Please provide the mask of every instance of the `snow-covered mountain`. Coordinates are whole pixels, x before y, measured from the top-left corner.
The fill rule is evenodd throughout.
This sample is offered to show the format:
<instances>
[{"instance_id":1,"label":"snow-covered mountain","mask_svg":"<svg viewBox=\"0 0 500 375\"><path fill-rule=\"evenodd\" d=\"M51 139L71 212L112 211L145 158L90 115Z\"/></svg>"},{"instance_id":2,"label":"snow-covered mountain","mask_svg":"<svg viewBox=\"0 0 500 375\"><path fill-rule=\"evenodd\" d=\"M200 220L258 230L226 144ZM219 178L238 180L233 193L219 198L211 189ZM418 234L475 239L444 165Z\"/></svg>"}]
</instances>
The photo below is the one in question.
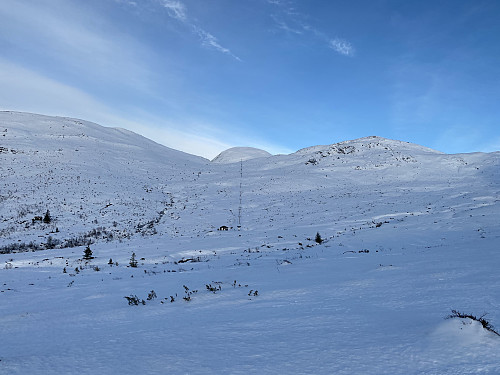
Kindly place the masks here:
<instances>
[{"instance_id":1,"label":"snow-covered mountain","mask_svg":"<svg viewBox=\"0 0 500 375\"><path fill-rule=\"evenodd\" d=\"M343 374L500 373L500 338L471 319L443 319L453 309L486 316L492 324L500 325L498 265L500 261L500 153L446 154L406 142L371 137L303 149L289 155L271 156L261 150L242 148L225 151L213 162L164 147L126 130L107 128L81 120L12 112L0 112L0 254L0 300L0 328L3 333L0 372L17 374L77 373L334 373ZM139 306L129 306L123 296L138 296ZM82 260L85 246L91 247L94 259ZM132 252L137 256L138 267L129 267ZM51 220L42 220L48 209Z\"/></svg>"},{"instance_id":2,"label":"snow-covered mountain","mask_svg":"<svg viewBox=\"0 0 500 375\"><path fill-rule=\"evenodd\" d=\"M386 139L381 137L372 136L342 142L331 145L321 146L314 146L302 149L296 152L299 154L309 154L316 153L324 157L328 155L343 154L362 154L366 153L377 154L387 154L400 153L429 154L442 153L438 151L422 146L406 142L395 140Z\"/></svg>"},{"instance_id":3,"label":"snow-covered mountain","mask_svg":"<svg viewBox=\"0 0 500 375\"><path fill-rule=\"evenodd\" d=\"M213 159L212 162L217 163L233 163L252 159L272 156L269 152L257 148L249 147L233 147L222 152Z\"/></svg>"}]
</instances>

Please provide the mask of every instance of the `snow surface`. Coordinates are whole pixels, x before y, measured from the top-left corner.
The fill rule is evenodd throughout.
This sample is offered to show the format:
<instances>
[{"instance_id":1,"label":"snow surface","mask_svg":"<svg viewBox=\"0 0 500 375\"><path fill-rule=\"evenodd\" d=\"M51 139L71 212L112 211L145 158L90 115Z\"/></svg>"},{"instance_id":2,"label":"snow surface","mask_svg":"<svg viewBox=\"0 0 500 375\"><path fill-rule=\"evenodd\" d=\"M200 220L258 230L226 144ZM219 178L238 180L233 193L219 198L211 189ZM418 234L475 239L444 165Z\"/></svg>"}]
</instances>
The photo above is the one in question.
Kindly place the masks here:
<instances>
[{"instance_id":1,"label":"snow surface","mask_svg":"<svg viewBox=\"0 0 500 375\"><path fill-rule=\"evenodd\" d=\"M242 161L246 161L252 159L273 156L268 152L261 149L250 147L233 147L222 152L213 159L212 162L217 163L225 164L226 163L234 163Z\"/></svg>"},{"instance_id":2,"label":"snow surface","mask_svg":"<svg viewBox=\"0 0 500 375\"><path fill-rule=\"evenodd\" d=\"M223 165L167 148L132 133L79 120L3 111L0 115L0 247L0 286L1 374L82 374L247 373L374 374L500 374L500 338L469 319L444 319L453 309L482 316L500 328L500 247L500 153L445 154L403 142L374 137L305 149L296 153L242 161L243 177L238 163ZM95 259L82 261L84 246L63 247L88 240ZM129 306L125 297L133 294L146 301L146 305ZM53 219L49 225L32 219L43 215L48 208ZM139 261L138 268L128 267L132 251ZM320 245L313 240L318 231L324 240ZM152 289L158 298L146 300ZM229 231L216 230L225 224Z\"/></svg>"}]
</instances>

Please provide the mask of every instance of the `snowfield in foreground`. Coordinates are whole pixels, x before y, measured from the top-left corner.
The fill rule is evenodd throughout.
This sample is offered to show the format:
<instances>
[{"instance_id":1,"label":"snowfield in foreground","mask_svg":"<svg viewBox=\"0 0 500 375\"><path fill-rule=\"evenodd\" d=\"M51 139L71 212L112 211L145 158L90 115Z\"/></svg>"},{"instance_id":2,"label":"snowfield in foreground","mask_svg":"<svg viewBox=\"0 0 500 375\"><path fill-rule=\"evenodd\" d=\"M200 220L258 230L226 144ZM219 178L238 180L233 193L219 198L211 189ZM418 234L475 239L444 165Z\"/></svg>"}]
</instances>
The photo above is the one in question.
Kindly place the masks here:
<instances>
[{"instance_id":1,"label":"snowfield in foreground","mask_svg":"<svg viewBox=\"0 0 500 375\"><path fill-rule=\"evenodd\" d=\"M219 373L402 374L500 374L500 337L472 319L446 318L453 309L487 319L493 326L500 327L500 153L447 155L416 145L374 137L299 150L296 154L263 157L232 163L216 163L167 148L125 130L106 128L80 120L0 111L0 327L2 334L0 374L110 374ZM94 258L82 260L87 244ZM138 266L130 266L133 252ZM50 221L41 220L49 209Z\"/></svg>"}]
</instances>

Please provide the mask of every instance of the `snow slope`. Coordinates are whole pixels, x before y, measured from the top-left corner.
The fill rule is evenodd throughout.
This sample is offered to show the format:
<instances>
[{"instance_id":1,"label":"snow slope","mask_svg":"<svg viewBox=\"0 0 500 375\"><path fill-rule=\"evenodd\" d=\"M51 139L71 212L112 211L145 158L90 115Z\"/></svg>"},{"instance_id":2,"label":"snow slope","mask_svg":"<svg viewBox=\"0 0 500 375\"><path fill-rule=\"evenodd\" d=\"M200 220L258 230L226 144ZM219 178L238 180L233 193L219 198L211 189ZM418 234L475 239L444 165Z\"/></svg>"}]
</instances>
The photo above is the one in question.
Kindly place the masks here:
<instances>
[{"instance_id":1,"label":"snow slope","mask_svg":"<svg viewBox=\"0 0 500 375\"><path fill-rule=\"evenodd\" d=\"M269 152L260 149L249 147L233 147L222 152L213 159L212 162L217 163L233 163L257 158L268 157L272 156Z\"/></svg>"},{"instance_id":2,"label":"snow slope","mask_svg":"<svg viewBox=\"0 0 500 375\"><path fill-rule=\"evenodd\" d=\"M454 309L479 316L484 313L492 324L500 327L500 280L498 276L500 228L500 153L447 155L416 145L374 137L304 149L292 154L246 160L241 163L219 164L171 150L128 132L105 128L84 121L10 112L0 114L0 250L0 327L2 334L0 373L23 374L251 373L372 374L500 374L500 337L467 319L444 319ZM52 223L31 221L50 209ZM135 295L146 303L130 307L125 297ZM85 244L89 243L95 259L82 260ZM137 269L128 265L133 251L139 261ZM324 240L320 245L314 239L318 231ZM153 289L158 298L146 299ZM227 231L216 230L223 225L233 228Z\"/></svg>"},{"instance_id":3,"label":"snow slope","mask_svg":"<svg viewBox=\"0 0 500 375\"><path fill-rule=\"evenodd\" d=\"M1 194L3 222L0 232L3 239L22 238L23 242L36 241L44 236L47 227L31 224L34 216L43 215L48 208L56 220L50 229L59 233L52 238L68 239L98 228L107 228L108 236L127 237L142 226L145 232L149 223L166 214L162 210L173 207L172 198L175 191L185 189L185 184L189 185L209 162L205 159L167 148L129 131L104 127L91 123L79 120L10 112L0 112L1 147L3 151L0 155L2 166Z\"/></svg>"}]
</instances>

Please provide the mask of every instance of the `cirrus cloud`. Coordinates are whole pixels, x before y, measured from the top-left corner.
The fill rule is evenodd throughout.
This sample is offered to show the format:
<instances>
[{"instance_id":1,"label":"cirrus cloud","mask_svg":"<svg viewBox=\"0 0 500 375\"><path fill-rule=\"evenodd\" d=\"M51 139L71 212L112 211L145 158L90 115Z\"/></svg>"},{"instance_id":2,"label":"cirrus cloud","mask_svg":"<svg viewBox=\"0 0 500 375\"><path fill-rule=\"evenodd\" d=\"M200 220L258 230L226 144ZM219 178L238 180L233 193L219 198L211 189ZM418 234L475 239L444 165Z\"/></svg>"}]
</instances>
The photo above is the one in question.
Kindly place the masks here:
<instances>
[{"instance_id":1,"label":"cirrus cloud","mask_svg":"<svg viewBox=\"0 0 500 375\"><path fill-rule=\"evenodd\" d=\"M161 0L162 6L166 8L170 17L176 19L190 28L192 33L196 35L200 38L202 46L207 47L228 55L239 61L242 61L239 57L232 53L230 49L221 45L216 37L194 23L188 18L186 6L180 0Z\"/></svg>"},{"instance_id":2,"label":"cirrus cloud","mask_svg":"<svg viewBox=\"0 0 500 375\"><path fill-rule=\"evenodd\" d=\"M339 38L335 38L335 39L330 40L329 45L330 48L342 55L347 56L353 56L355 52L355 51L352 45L347 41Z\"/></svg>"},{"instance_id":3,"label":"cirrus cloud","mask_svg":"<svg viewBox=\"0 0 500 375\"><path fill-rule=\"evenodd\" d=\"M276 14L271 14L271 17L274 21L277 28L289 34L294 34L301 37L310 36L323 42L330 48L341 55L351 57L355 55L355 50L351 43L338 37L332 39L322 31L311 25L307 22L308 16L298 11L294 5L294 1L290 0L267 0L267 3L274 7L279 12Z\"/></svg>"}]
</instances>

